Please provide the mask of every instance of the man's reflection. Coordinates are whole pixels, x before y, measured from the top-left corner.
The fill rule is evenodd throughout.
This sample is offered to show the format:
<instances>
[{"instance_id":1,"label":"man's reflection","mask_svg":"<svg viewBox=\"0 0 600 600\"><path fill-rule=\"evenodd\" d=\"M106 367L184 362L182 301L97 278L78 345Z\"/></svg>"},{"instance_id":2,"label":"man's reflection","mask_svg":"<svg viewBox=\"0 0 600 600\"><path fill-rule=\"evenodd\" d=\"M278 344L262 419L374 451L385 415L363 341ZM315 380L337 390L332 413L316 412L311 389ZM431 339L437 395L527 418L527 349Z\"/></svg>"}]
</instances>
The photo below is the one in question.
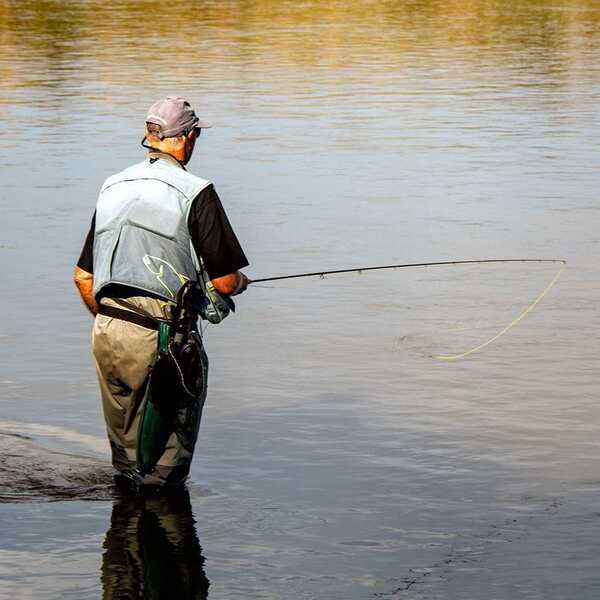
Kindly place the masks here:
<instances>
[{"instance_id":1,"label":"man's reflection","mask_svg":"<svg viewBox=\"0 0 600 600\"><path fill-rule=\"evenodd\" d=\"M197 535L188 491L183 488L161 496L149 497L124 495L116 500L113 508L110 527L105 538L101 580L104 600L141 598L166 600L207 599L209 583L203 568L204 560Z\"/></svg>"}]
</instances>

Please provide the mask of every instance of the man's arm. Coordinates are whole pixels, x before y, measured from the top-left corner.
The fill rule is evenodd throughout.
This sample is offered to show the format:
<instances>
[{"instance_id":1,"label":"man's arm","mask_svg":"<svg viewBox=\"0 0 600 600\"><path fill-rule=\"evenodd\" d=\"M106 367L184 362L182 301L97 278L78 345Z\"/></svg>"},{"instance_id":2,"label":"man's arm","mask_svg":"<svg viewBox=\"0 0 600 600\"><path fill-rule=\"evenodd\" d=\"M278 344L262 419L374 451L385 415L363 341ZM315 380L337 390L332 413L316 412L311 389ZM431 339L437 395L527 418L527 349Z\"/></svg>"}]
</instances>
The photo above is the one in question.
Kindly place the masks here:
<instances>
[{"instance_id":1,"label":"man's arm","mask_svg":"<svg viewBox=\"0 0 600 600\"><path fill-rule=\"evenodd\" d=\"M248 261L241 247L212 183L200 192L193 202L188 219L188 226L194 247L198 255L202 257L205 267L210 275L213 284L217 292L226 296L240 294L247 288L248 278L238 270L248 265Z\"/></svg>"},{"instance_id":2,"label":"man's arm","mask_svg":"<svg viewBox=\"0 0 600 600\"><path fill-rule=\"evenodd\" d=\"M92 292L93 286L93 274L88 272L76 265L74 272L74 281L77 288L83 301L92 314L97 315L99 308L95 298Z\"/></svg>"}]
</instances>

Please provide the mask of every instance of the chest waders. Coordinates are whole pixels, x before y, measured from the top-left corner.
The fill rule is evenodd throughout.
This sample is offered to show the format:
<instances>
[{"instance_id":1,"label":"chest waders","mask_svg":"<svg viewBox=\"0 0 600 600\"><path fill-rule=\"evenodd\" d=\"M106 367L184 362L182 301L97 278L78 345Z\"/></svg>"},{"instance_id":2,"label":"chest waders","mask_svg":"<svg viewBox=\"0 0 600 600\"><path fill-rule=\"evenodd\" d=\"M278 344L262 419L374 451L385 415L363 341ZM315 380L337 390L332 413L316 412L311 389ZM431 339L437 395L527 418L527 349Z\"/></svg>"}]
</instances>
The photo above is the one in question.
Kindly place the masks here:
<instances>
[{"instance_id":1,"label":"chest waders","mask_svg":"<svg viewBox=\"0 0 600 600\"><path fill-rule=\"evenodd\" d=\"M157 356L148 379L137 435L137 471L143 476L152 473L165 450L170 436L175 432L180 443L188 452L193 453L203 406L206 397L208 362L199 333L195 330L197 315L194 305L193 283L189 282L182 286L177 296L177 304L173 312L173 319L170 323L159 321Z\"/></svg>"}]
</instances>

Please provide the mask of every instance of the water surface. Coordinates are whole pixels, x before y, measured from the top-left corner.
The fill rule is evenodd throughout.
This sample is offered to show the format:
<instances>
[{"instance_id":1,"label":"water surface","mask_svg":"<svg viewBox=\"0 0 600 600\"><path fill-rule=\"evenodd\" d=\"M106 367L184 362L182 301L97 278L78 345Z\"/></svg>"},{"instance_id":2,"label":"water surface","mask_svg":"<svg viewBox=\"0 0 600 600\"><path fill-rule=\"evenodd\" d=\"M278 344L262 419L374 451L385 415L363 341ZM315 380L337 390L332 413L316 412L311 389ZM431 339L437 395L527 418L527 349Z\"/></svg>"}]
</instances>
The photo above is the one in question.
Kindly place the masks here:
<instances>
[{"instance_id":1,"label":"water surface","mask_svg":"<svg viewBox=\"0 0 600 600\"><path fill-rule=\"evenodd\" d=\"M595 1L395 2L112 2L48 0L0 3L1 141L2 170L0 248L3 288L0 297L0 502L0 598L98 598L160 590L169 577L191 582L177 597L204 597L217 598L489 598L595 599L598 594L598 426L597 333L599 188L600 10ZM182 93L216 126L203 134L189 168L214 182L251 263L250 277L385 263L487 258L547 257L568 259L568 267L556 286L521 323L486 350L454 364L432 360L431 354L459 353L486 340L526 309L556 273L556 265L473 266L391 272L298 281L251 289L239 299L237 315L204 335L211 362L209 397L192 473L188 498L144 503L124 502L111 483L89 339L91 326L70 279L103 179L144 156L139 144L146 107L166 93Z\"/></svg>"}]
</instances>

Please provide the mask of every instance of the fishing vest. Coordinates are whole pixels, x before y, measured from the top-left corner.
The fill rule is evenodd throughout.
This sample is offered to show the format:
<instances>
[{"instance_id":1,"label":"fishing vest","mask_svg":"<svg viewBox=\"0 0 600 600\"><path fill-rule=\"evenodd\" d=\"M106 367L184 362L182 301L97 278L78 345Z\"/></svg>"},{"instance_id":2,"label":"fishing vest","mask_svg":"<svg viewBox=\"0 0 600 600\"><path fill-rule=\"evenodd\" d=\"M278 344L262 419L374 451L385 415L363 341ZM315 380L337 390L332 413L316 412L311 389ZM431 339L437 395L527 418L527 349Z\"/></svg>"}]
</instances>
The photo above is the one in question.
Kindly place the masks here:
<instances>
[{"instance_id":1,"label":"fishing vest","mask_svg":"<svg viewBox=\"0 0 600 600\"><path fill-rule=\"evenodd\" d=\"M107 284L120 284L133 287L159 296L167 300L175 300L179 288L188 280L197 281L200 268L200 262L194 250L187 226L189 211L195 196L211 183L195 176L166 159L159 159L152 163L146 160L108 178L102 186L97 203L93 254L94 264L93 268L94 276L93 293L96 297Z\"/></svg>"}]
</instances>

